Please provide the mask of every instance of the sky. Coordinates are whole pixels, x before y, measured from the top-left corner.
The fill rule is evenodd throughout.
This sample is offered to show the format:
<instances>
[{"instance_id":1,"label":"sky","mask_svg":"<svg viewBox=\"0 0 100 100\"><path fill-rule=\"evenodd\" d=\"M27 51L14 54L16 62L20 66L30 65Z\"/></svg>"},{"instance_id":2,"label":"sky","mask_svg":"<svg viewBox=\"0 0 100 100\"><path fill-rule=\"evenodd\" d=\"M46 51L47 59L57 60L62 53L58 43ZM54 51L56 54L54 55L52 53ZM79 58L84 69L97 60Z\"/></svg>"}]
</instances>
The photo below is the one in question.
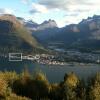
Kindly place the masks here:
<instances>
[{"instance_id":1,"label":"sky","mask_svg":"<svg viewBox=\"0 0 100 100\"><path fill-rule=\"evenodd\" d=\"M51 19L56 21L58 26L58 27L62 27L69 24L75 24L79 23L82 19L86 19L88 17L92 17L94 15L100 15L100 0L1 0L0 3L0 14L12 14L18 17L22 17L26 19L27 20L33 20L35 22L40 24L41 23L45 20L47 20Z\"/></svg>"}]
</instances>

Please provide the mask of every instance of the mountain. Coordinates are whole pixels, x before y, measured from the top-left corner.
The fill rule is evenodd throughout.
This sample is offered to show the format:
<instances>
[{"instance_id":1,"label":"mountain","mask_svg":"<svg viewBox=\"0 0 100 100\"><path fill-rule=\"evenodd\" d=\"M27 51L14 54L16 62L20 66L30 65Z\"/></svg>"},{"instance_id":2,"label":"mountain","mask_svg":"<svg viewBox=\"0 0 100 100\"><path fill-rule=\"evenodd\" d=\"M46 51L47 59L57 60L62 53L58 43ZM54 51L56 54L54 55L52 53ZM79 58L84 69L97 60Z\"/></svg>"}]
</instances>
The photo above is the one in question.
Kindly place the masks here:
<instances>
[{"instance_id":1,"label":"mountain","mask_svg":"<svg viewBox=\"0 0 100 100\"><path fill-rule=\"evenodd\" d=\"M17 18L26 28L32 32L33 37L35 37L40 43L41 41L41 44L45 46L44 43L45 45L45 41L51 38L53 37L51 36L54 36L59 30L59 29L55 21L50 19L47 21L47 20L40 24L38 24L34 22L31 20L25 20L24 18L18 17Z\"/></svg>"},{"instance_id":2,"label":"mountain","mask_svg":"<svg viewBox=\"0 0 100 100\"><path fill-rule=\"evenodd\" d=\"M46 21L41 24L43 26L38 26L40 27L36 29L38 30L33 31L33 36L35 36L43 45L48 47L52 46L56 48L62 48L67 49L71 48L72 50L72 48L77 49L85 49L90 50L90 49L94 50L95 49L99 49L100 51L100 17L99 15L95 15L92 17L88 17L87 19L83 19L80 23L76 24L71 24L66 26L62 28L58 28L55 21L52 20ZM49 23L54 22L51 24Z\"/></svg>"},{"instance_id":3,"label":"mountain","mask_svg":"<svg viewBox=\"0 0 100 100\"><path fill-rule=\"evenodd\" d=\"M25 27L31 31L36 30L36 28L40 25L36 23L31 20L25 20L25 19L21 17L17 17L18 21L21 21L19 22L25 26Z\"/></svg>"},{"instance_id":4,"label":"mountain","mask_svg":"<svg viewBox=\"0 0 100 100\"><path fill-rule=\"evenodd\" d=\"M32 31L36 30L39 25L39 24L36 23L31 20L27 21L24 23L24 26L28 28L28 29Z\"/></svg>"},{"instance_id":5,"label":"mountain","mask_svg":"<svg viewBox=\"0 0 100 100\"><path fill-rule=\"evenodd\" d=\"M52 40L48 41L50 42L50 41L54 42L59 41L63 43L62 48L63 46L67 48L71 48L86 49L100 49L100 16L94 15L96 16L90 17L88 18L83 20L78 24L74 24L68 25L61 29L56 36L53 36Z\"/></svg>"},{"instance_id":6,"label":"mountain","mask_svg":"<svg viewBox=\"0 0 100 100\"><path fill-rule=\"evenodd\" d=\"M26 27L30 30L33 31L37 31L46 29L51 28L57 27L57 25L55 21L50 19L47 21L42 22L44 23L38 24L36 23L31 20L25 20L24 18L18 17L16 18Z\"/></svg>"},{"instance_id":7,"label":"mountain","mask_svg":"<svg viewBox=\"0 0 100 100\"><path fill-rule=\"evenodd\" d=\"M45 22L41 23L37 29L38 30L42 30L47 29L50 28L48 29L52 28L50 29L55 28L57 28L57 25L55 21L50 19L47 21L43 21Z\"/></svg>"},{"instance_id":8,"label":"mountain","mask_svg":"<svg viewBox=\"0 0 100 100\"><path fill-rule=\"evenodd\" d=\"M58 28L58 27L55 21L50 19L50 20L42 22L44 23L38 24L36 23L31 20L27 21L22 18L20 18L20 21L24 23L23 24L26 28L32 32L33 37L34 37L43 45L48 48L58 48L71 49L88 50L100 50L100 17L99 15L95 15L92 17L88 17L87 19L83 19L80 23L76 24L74 24L66 25L66 26L62 28Z\"/></svg>"},{"instance_id":9,"label":"mountain","mask_svg":"<svg viewBox=\"0 0 100 100\"><path fill-rule=\"evenodd\" d=\"M55 34L56 34L59 29L55 21L50 19L47 21L42 22L44 23L38 24L36 23L31 20L25 20L24 18L18 17L17 18L24 26L25 27L29 30L30 30L33 36L34 37L45 46L44 44L46 44L44 42L54 35Z\"/></svg>"},{"instance_id":10,"label":"mountain","mask_svg":"<svg viewBox=\"0 0 100 100\"><path fill-rule=\"evenodd\" d=\"M14 15L4 14L5 15L1 15L0 18L0 51L3 52L19 52L17 51L24 52L33 52L35 50L42 48L41 46L34 37L33 38L29 30L27 30L24 26Z\"/></svg>"},{"instance_id":11,"label":"mountain","mask_svg":"<svg viewBox=\"0 0 100 100\"><path fill-rule=\"evenodd\" d=\"M47 21L42 22L44 23L39 24L37 28L36 29L32 31L32 35L39 40L39 42L43 43L41 44L46 44L44 42L50 38L55 34L57 33L59 29L55 21L50 19Z\"/></svg>"}]
</instances>

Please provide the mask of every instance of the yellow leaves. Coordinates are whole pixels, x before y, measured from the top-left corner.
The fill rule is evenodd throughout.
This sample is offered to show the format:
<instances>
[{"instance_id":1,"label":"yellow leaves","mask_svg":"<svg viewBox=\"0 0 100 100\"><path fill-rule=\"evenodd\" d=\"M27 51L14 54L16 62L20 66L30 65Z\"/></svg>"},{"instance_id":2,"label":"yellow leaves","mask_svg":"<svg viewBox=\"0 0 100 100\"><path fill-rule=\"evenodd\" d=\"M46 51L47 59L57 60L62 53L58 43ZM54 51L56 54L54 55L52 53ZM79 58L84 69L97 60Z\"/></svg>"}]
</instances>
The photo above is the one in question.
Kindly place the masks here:
<instances>
[{"instance_id":1,"label":"yellow leaves","mask_svg":"<svg viewBox=\"0 0 100 100\"><path fill-rule=\"evenodd\" d=\"M17 72L0 72L0 79L2 79L8 82L9 81L16 80L18 77L16 73Z\"/></svg>"},{"instance_id":2,"label":"yellow leaves","mask_svg":"<svg viewBox=\"0 0 100 100\"><path fill-rule=\"evenodd\" d=\"M46 75L40 71L38 72L36 72L33 77L36 81L37 80L47 81Z\"/></svg>"},{"instance_id":3,"label":"yellow leaves","mask_svg":"<svg viewBox=\"0 0 100 100\"><path fill-rule=\"evenodd\" d=\"M94 86L91 87L90 95L90 99L91 98L94 100L100 100L100 84L97 80L94 85Z\"/></svg>"},{"instance_id":4,"label":"yellow leaves","mask_svg":"<svg viewBox=\"0 0 100 100\"><path fill-rule=\"evenodd\" d=\"M0 79L0 96L5 96L6 94L7 88L8 86L6 81L2 79Z\"/></svg>"},{"instance_id":5,"label":"yellow leaves","mask_svg":"<svg viewBox=\"0 0 100 100\"><path fill-rule=\"evenodd\" d=\"M54 91L58 89L59 87L59 86L56 82L55 84L51 84L50 87L50 91Z\"/></svg>"},{"instance_id":6,"label":"yellow leaves","mask_svg":"<svg viewBox=\"0 0 100 100\"><path fill-rule=\"evenodd\" d=\"M70 73L67 77L65 83L66 84L68 85L66 86L72 87L76 87L78 85L79 81L79 80L75 74L74 73Z\"/></svg>"}]
</instances>

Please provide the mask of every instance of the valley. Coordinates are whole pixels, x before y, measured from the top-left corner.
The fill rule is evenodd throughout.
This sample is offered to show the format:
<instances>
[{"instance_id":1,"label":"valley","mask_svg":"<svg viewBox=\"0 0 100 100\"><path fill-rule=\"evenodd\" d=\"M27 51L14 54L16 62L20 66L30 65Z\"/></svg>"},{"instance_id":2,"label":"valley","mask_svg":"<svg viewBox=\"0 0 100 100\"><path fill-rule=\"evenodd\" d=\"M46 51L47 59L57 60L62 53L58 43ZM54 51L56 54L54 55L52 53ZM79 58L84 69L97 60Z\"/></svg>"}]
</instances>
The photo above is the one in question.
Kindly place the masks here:
<instances>
[{"instance_id":1,"label":"valley","mask_svg":"<svg viewBox=\"0 0 100 100\"><path fill-rule=\"evenodd\" d=\"M17 17L13 15L9 15L5 14L5 15L0 16L0 37L1 35L0 44L0 54L1 56L4 55L8 56L9 53L22 53L27 57L23 59L31 60L35 61L41 64L54 65L68 65L66 64L74 65L75 63L79 63L87 64L91 63L95 64L99 64L100 62L100 58L99 47L99 31L100 27L99 26L100 16L95 15L84 20L83 20L78 24L74 24L68 25L62 28L59 28L54 20L51 20L51 19L40 24L38 24L32 21L31 20L27 21L23 18ZM36 57L38 56L39 58L37 59ZM31 57L28 56L31 55ZM6 31L5 29L6 27Z\"/></svg>"},{"instance_id":2,"label":"valley","mask_svg":"<svg viewBox=\"0 0 100 100\"><path fill-rule=\"evenodd\" d=\"M100 0L1 0L0 3L0 100L100 100Z\"/></svg>"}]
</instances>

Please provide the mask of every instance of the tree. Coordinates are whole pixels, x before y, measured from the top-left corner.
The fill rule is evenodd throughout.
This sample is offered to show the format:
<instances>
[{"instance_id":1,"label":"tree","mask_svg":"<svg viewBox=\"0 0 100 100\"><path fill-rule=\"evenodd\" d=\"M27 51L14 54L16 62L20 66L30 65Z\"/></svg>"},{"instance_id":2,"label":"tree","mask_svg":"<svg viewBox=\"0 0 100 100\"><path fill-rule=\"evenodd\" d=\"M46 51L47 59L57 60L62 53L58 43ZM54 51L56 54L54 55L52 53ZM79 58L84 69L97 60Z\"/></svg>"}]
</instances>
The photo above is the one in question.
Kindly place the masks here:
<instances>
[{"instance_id":1,"label":"tree","mask_svg":"<svg viewBox=\"0 0 100 100\"><path fill-rule=\"evenodd\" d=\"M86 100L86 86L84 80L80 80L78 85L77 86L76 90L77 96L77 100Z\"/></svg>"},{"instance_id":2,"label":"tree","mask_svg":"<svg viewBox=\"0 0 100 100\"><path fill-rule=\"evenodd\" d=\"M60 84L54 83L56 84L51 84L51 86L49 96L50 100L62 100L63 96L62 98L63 94L62 96L62 90Z\"/></svg>"},{"instance_id":3,"label":"tree","mask_svg":"<svg viewBox=\"0 0 100 100\"><path fill-rule=\"evenodd\" d=\"M77 76L76 76L73 72L69 74L65 74L64 78L63 87L62 86L63 90L63 94L64 98L63 96L64 100L77 100L77 95L76 90L79 83L79 80Z\"/></svg>"},{"instance_id":4,"label":"tree","mask_svg":"<svg viewBox=\"0 0 100 100\"><path fill-rule=\"evenodd\" d=\"M91 85L89 92L89 96L90 100L100 100L100 73L97 73L95 77L94 77L92 82Z\"/></svg>"},{"instance_id":5,"label":"tree","mask_svg":"<svg viewBox=\"0 0 100 100\"><path fill-rule=\"evenodd\" d=\"M91 86L90 95L90 100L100 100L100 83L96 82L95 82L94 86Z\"/></svg>"},{"instance_id":6,"label":"tree","mask_svg":"<svg viewBox=\"0 0 100 100\"><path fill-rule=\"evenodd\" d=\"M32 79L31 75L30 77L26 77L30 75L24 73L23 75L22 73L22 75L19 79L14 82L13 87L13 92L14 92L18 95L24 96L34 99L32 100L37 100L41 99L48 98L49 90L50 90L49 83L44 74L39 72L40 73L35 74Z\"/></svg>"},{"instance_id":7,"label":"tree","mask_svg":"<svg viewBox=\"0 0 100 100\"><path fill-rule=\"evenodd\" d=\"M1 79L0 80L0 100L6 97L8 89L8 85L6 81Z\"/></svg>"}]
</instances>

